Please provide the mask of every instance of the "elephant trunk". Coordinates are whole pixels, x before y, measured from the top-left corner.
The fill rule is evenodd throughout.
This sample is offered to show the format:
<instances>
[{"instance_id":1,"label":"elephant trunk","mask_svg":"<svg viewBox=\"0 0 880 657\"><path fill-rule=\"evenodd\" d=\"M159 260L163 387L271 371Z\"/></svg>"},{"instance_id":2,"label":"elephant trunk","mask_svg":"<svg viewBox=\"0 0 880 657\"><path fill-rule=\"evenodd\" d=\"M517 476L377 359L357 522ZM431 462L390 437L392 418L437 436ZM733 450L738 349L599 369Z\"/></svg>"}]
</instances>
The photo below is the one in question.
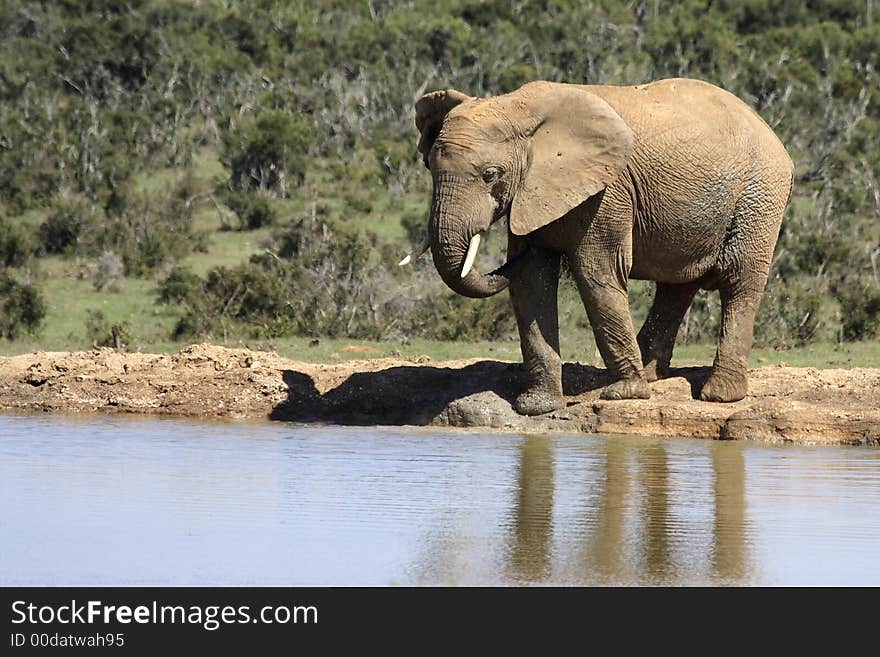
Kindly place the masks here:
<instances>
[{"instance_id":1,"label":"elephant trunk","mask_svg":"<svg viewBox=\"0 0 880 657\"><path fill-rule=\"evenodd\" d=\"M478 273L472 265L480 235L492 222L492 209L487 213L488 217L481 221L480 211L465 210L468 204L463 200L467 197L460 193L456 194L456 185L448 183L435 184L431 213L428 225L428 237L434 264L443 281L455 292L470 298L484 298L496 294L509 286L511 277L518 268L519 257L506 263L494 271L485 275Z\"/></svg>"}]
</instances>

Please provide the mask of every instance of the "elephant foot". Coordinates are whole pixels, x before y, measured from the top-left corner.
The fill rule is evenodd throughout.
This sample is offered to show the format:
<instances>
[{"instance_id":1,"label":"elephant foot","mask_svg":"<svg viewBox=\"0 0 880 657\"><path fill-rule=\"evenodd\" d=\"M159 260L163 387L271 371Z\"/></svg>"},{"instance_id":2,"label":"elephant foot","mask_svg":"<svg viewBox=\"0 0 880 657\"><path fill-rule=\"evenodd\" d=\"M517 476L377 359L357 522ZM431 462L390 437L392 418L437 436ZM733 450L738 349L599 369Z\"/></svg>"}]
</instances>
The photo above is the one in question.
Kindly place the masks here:
<instances>
[{"instance_id":1,"label":"elephant foot","mask_svg":"<svg viewBox=\"0 0 880 657\"><path fill-rule=\"evenodd\" d=\"M702 388L700 394L700 399L704 401L728 403L739 401L747 395L748 389L747 376L745 372L737 372L714 368Z\"/></svg>"},{"instance_id":2,"label":"elephant foot","mask_svg":"<svg viewBox=\"0 0 880 657\"><path fill-rule=\"evenodd\" d=\"M519 395L516 399L513 405L515 411L520 414L530 416L539 415L564 408L565 404L564 397L559 393L553 393L542 390L527 390Z\"/></svg>"},{"instance_id":3,"label":"elephant foot","mask_svg":"<svg viewBox=\"0 0 880 657\"><path fill-rule=\"evenodd\" d=\"M669 363L662 363L653 359L643 366L643 376L648 383L667 378L669 374Z\"/></svg>"},{"instance_id":4,"label":"elephant foot","mask_svg":"<svg viewBox=\"0 0 880 657\"><path fill-rule=\"evenodd\" d=\"M600 398L604 400L645 399L650 399L650 391L647 380L641 377L636 378L622 379L605 387L600 394Z\"/></svg>"}]
</instances>

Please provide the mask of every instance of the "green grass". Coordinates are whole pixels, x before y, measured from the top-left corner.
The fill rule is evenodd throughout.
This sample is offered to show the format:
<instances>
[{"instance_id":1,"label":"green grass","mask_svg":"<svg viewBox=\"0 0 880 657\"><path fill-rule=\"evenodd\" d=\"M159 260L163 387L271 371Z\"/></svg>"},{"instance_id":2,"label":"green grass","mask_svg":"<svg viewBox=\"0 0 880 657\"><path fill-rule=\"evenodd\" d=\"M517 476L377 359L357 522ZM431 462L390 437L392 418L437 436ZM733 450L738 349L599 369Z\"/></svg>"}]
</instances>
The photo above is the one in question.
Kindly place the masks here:
<instances>
[{"instance_id":1,"label":"green grass","mask_svg":"<svg viewBox=\"0 0 880 657\"><path fill-rule=\"evenodd\" d=\"M47 318L38 334L13 341L0 341L0 353L7 354L20 353L37 349L57 351L86 349L92 346L86 330L86 321L89 311L101 311L110 324L128 322L137 340L130 348L137 349L166 342L176 320L177 313L155 303L155 281L131 278L123 279L109 290L96 291L87 272L86 264L54 256L44 258L40 286L47 305ZM177 346L166 345L172 350Z\"/></svg>"},{"instance_id":2,"label":"green grass","mask_svg":"<svg viewBox=\"0 0 880 657\"><path fill-rule=\"evenodd\" d=\"M272 229L268 227L248 231L222 230L222 223L215 210L203 210L194 217L197 230L208 232L208 251L204 253L194 252L179 263L190 268L197 274L203 276L211 269L222 266L231 267L246 261L254 254L263 250L263 243L270 238Z\"/></svg>"},{"instance_id":3,"label":"green grass","mask_svg":"<svg viewBox=\"0 0 880 657\"><path fill-rule=\"evenodd\" d=\"M180 311L157 304L155 299L156 281L149 279L123 279L114 291L96 291L87 273L87 263L57 256L41 259L42 278L40 285L48 306L47 320L39 334L14 341L0 341L0 354L9 355L37 350L68 351L92 348L84 327L89 310L101 310L110 323L129 322L134 339L129 350L165 353L177 351L193 341L175 342L168 338ZM272 340L213 340L226 346L275 351L281 355L298 360L329 363L355 359L389 357L414 358L425 355L435 361L469 358L484 358L519 361L521 357L518 341L445 342L415 339L405 343L321 338L315 346L310 338L291 337ZM790 366L837 367L880 367L880 341L842 344L819 344L783 351L757 348L753 350L749 365L756 367L785 363ZM194 254L184 261L200 274L217 265L233 265L259 250L259 240L269 234L262 230L247 232L228 231L212 233L211 248L207 254ZM589 329L579 328L561 334L562 352L565 360L601 365ZM672 366L710 365L714 356L714 344L677 346Z\"/></svg>"},{"instance_id":4,"label":"green grass","mask_svg":"<svg viewBox=\"0 0 880 657\"><path fill-rule=\"evenodd\" d=\"M415 339L406 344L338 339L320 339L319 344L312 346L309 338L285 338L271 341L248 341L235 343L236 346L275 351L285 357L310 362L335 362L355 359L389 357L413 358L425 355L435 361L471 358L485 358L520 362L521 356L518 341L492 342L487 341L467 342L446 342ZM842 344L819 344L783 351L755 348L751 354L750 367L760 367L783 363L789 366L827 368L868 367L880 367L880 342L861 342ZM676 367L712 365L716 345L681 345L676 348L672 365ZM566 348L564 340L562 348L564 360L603 366L597 356L592 338L588 331L584 331L579 346Z\"/></svg>"}]
</instances>

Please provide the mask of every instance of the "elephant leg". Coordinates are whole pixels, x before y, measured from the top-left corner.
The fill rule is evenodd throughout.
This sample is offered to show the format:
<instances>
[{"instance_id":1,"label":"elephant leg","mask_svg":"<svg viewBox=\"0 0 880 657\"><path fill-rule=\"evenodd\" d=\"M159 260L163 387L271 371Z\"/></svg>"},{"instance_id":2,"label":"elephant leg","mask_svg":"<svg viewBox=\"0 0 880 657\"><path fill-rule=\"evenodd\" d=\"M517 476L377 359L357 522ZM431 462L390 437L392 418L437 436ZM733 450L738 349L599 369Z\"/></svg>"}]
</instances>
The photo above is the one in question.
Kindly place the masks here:
<instances>
[{"instance_id":1,"label":"elephant leg","mask_svg":"<svg viewBox=\"0 0 880 657\"><path fill-rule=\"evenodd\" d=\"M717 284L721 300L722 318L719 342L712 370L700 393L701 400L717 402L734 402L743 399L748 393L747 368L753 339L754 321L769 274L775 243L791 188L791 180L787 175L772 186L766 180L750 179L742 195L746 202L737 207L732 226L716 267L719 274ZM747 243L741 235L750 235Z\"/></svg>"},{"instance_id":2,"label":"elephant leg","mask_svg":"<svg viewBox=\"0 0 880 657\"><path fill-rule=\"evenodd\" d=\"M602 399L650 399L650 391L642 370L642 361L629 310L626 273L629 267L624 271L624 258L618 257L614 263L609 263L606 275L601 274L603 267L590 266L590 275L579 264L573 265L573 270L593 331L597 346L608 370L620 379L606 387L601 394Z\"/></svg>"},{"instance_id":3,"label":"elephant leg","mask_svg":"<svg viewBox=\"0 0 880 657\"><path fill-rule=\"evenodd\" d=\"M699 282L681 284L671 284L657 283L654 301L647 317L637 337L637 341L641 352L645 379L650 382L667 376L677 334L683 318L699 288Z\"/></svg>"},{"instance_id":4,"label":"elephant leg","mask_svg":"<svg viewBox=\"0 0 880 657\"><path fill-rule=\"evenodd\" d=\"M748 360L752 343L755 316L760 303L763 285L756 288L733 286L720 288L722 318L720 338L712 370L700 393L700 398L705 401L718 402L734 402L743 399L747 394L748 389L747 374Z\"/></svg>"},{"instance_id":5,"label":"elephant leg","mask_svg":"<svg viewBox=\"0 0 880 657\"><path fill-rule=\"evenodd\" d=\"M560 409L564 406L562 387L562 365L559 344L557 294L560 265L560 254L532 246L528 255L529 261L519 274L513 277L509 288L511 301L516 315L527 382L526 388L515 400L514 407L517 412L526 415L536 415ZM510 250L515 253L525 246L521 241L511 237Z\"/></svg>"}]
</instances>

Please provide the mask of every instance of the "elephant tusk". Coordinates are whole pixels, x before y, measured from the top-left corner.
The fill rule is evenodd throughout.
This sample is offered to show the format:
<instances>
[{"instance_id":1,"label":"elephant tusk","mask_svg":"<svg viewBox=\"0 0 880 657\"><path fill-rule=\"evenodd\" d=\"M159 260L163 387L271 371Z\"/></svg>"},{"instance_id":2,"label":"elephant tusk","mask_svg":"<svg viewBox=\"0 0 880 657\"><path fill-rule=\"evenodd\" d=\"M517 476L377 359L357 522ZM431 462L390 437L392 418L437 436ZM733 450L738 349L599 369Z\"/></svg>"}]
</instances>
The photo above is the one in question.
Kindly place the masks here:
<instances>
[{"instance_id":1,"label":"elephant tusk","mask_svg":"<svg viewBox=\"0 0 880 657\"><path fill-rule=\"evenodd\" d=\"M429 237L426 235L417 247L408 255L399 262L399 266L405 266L422 256L429 248Z\"/></svg>"},{"instance_id":2,"label":"elephant tusk","mask_svg":"<svg viewBox=\"0 0 880 657\"><path fill-rule=\"evenodd\" d=\"M481 239L481 234L477 232L471 239L462 270L460 275L462 279L466 277L471 270L475 260Z\"/></svg>"}]
</instances>

